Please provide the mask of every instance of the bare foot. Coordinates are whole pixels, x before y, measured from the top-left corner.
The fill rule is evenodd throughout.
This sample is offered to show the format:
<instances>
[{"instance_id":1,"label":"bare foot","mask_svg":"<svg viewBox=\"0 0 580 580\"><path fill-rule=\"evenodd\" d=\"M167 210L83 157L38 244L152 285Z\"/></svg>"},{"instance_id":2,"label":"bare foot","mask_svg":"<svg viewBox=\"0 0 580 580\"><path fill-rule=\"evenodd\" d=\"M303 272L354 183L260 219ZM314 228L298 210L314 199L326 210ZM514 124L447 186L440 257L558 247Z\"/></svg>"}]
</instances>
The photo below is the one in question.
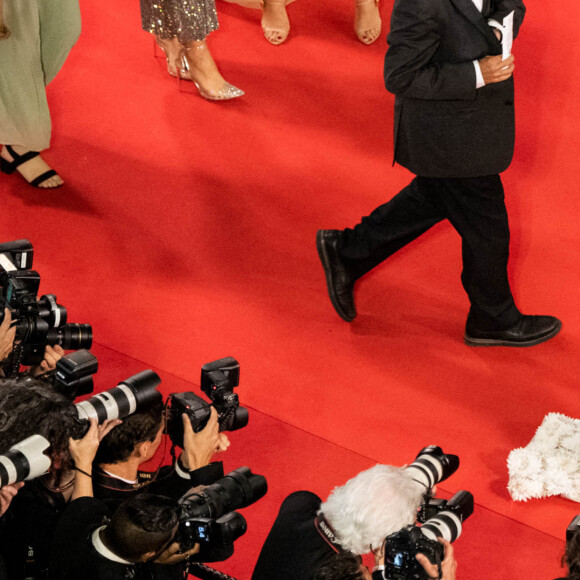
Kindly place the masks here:
<instances>
[{"instance_id":1,"label":"bare foot","mask_svg":"<svg viewBox=\"0 0 580 580\"><path fill-rule=\"evenodd\" d=\"M17 167L17 170L25 180L29 183L44 173L51 170L51 167L44 161L40 155L37 156ZM54 175L41 182L37 187L42 188L55 188L64 184L64 180L58 175ZM3 147L0 156L8 162L14 161L13 157L11 156L6 147ZM14 144L12 148L17 155L23 155L29 151L25 148Z\"/></svg>"},{"instance_id":2,"label":"bare foot","mask_svg":"<svg viewBox=\"0 0 580 580\"><path fill-rule=\"evenodd\" d=\"M176 37L165 39L157 35L155 37L158 45L163 51L165 53L167 60L167 65L168 71L171 76L177 76L180 66L179 68L181 57L181 45Z\"/></svg>"},{"instance_id":3,"label":"bare foot","mask_svg":"<svg viewBox=\"0 0 580 580\"><path fill-rule=\"evenodd\" d=\"M197 86L201 95L205 98L212 100L226 100L241 96L245 93L227 82L220 73L208 47L205 41L193 41L188 43L183 43L183 55L187 62L187 73L191 79Z\"/></svg>"},{"instance_id":4,"label":"bare foot","mask_svg":"<svg viewBox=\"0 0 580 580\"><path fill-rule=\"evenodd\" d=\"M287 13L285 0L262 0L263 11L261 23L266 38L271 44L278 45L285 41L288 36L290 29L290 22Z\"/></svg>"},{"instance_id":5,"label":"bare foot","mask_svg":"<svg viewBox=\"0 0 580 580\"><path fill-rule=\"evenodd\" d=\"M380 36L382 24L378 6L378 0L356 0L355 5L355 20L354 27L355 33L359 40L365 44L371 44Z\"/></svg>"}]
</instances>

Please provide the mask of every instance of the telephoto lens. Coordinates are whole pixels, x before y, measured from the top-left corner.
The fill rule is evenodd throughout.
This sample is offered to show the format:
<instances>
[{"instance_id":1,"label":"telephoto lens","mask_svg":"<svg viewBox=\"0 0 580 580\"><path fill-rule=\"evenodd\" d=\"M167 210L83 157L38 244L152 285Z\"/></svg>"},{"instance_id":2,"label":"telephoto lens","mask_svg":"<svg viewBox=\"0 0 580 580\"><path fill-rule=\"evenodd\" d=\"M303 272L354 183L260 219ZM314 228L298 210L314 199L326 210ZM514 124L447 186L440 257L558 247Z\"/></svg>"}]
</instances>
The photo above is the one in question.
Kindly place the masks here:
<instances>
[{"instance_id":1,"label":"telephoto lens","mask_svg":"<svg viewBox=\"0 0 580 580\"><path fill-rule=\"evenodd\" d=\"M87 349L91 348L93 339L93 334L91 325L87 324L73 323L67 323L60 327L48 329L46 343L51 346L57 345L61 346L64 350L70 350Z\"/></svg>"},{"instance_id":2,"label":"telephoto lens","mask_svg":"<svg viewBox=\"0 0 580 580\"><path fill-rule=\"evenodd\" d=\"M459 457L451 454L445 454L439 446L432 445L422 449L417 456L413 463L407 466L406 470L414 480L422 484L429 489L435 485L451 476L459 468Z\"/></svg>"},{"instance_id":3,"label":"telephoto lens","mask_svg":"<svg viewBox=\"0 0 580 580\"><path fill-rule=\"evenodd\" d=\"M35 434L20 442L12 446L9 451L4 454L0 455L0 488L15 483L26 480L30 480L40 476L47 472L51 465L51 459L44 453L50 445L48 441L41 435Z\"/></svg>"},{"instance_id":4,"label":"telephoto lens","mask_svg":"<svg viewBox=\"0 0 580 580\"><path fill-rule=\"evenodd\" d=\"M267 491L267 481L262 475L252 474L249 467L241 467L231 472L221 479L200 491L187 494L179 500L180 510L184 517L193 518L218 518L226 513L249 506L264 496Z\"/></svg>"},{"instance_id":5,"label":"telephoto lens","mask_svg":"<svg viewBox=\"0 0 580 580\"><path fill-rule=\"evenodd\" d=\"M120 419L134 413L144 411L162 402L162 395L155 389L161 382L160 378L153 370L145 370L127 379L114 388L96 395L82 402L76 404L80 425L79 432L73 435L77 438L82 437L88 429L88 419L94 418L99 424L107 420Z\"/></svg>"}]
</instances>

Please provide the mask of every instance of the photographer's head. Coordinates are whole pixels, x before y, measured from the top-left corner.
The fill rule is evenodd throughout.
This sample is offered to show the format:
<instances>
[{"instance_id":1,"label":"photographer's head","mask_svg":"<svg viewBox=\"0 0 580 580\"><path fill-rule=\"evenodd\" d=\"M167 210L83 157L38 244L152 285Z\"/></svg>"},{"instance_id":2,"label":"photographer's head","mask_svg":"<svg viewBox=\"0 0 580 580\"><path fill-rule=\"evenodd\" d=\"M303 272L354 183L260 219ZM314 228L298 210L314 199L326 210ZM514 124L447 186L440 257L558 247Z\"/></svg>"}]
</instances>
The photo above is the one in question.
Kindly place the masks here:
<instances>
[{"instance_id":1,"label":"photographer's head","mask_svg":"<svg viewBox=\"0 0 580 580\"><path fill-rule=\"evenodd\" d=\"M361 557L348 552L344 553L335 554L332 560L326 563L317 570L313 576L313 580L371 580L371 575L369 571L362 563Z\"/></svg>"},{"instance_id":2,"label":"photographer's head","mask_svg":"<svg viewBox=\"0 0 580 580\"><path fill-rule=\"evenodd\" d=\"M153 457L162 440L163 428L163 404L158 404L143 412L130 415L124 418L122 423L105 436L99 446L95 460L96 464L117 464L133 459L139 464L147 461Z\"/></svg>"},{"instance_id":3,"label":"photographer's head","mask_svg":"<svg viewBox=\"0 0 580 580\"><path fill-rule=\"evenodd\" d=\"M103 531L101 536L104 543L114 554L130 562L144 562L153 559L168 546L176 533L178 522L176 504L174 500L160 496L146 494L132 498L123 503L114 513L110 522Z\"/></svg>"},{"instance_id":4,"label":"photographer's head","mask_svg":"<svg viewBox=\"0 0 580 580\"><path fill-rule=\"evenodd\" d=\"M360 473L342 486L335 488L327 500L321 506L321 511L335 531L338 543L346 550L355 554L364 554L382 545L386 536L414 522L424 493L424 487L412 480L403 468L383 465L376 466Z\"/></svg>"},{"instance_id":5,"label":"photographer's head","mask_svg":"<svg viewBox=\"0 0 580 580\"><path fill-rule=\"evenodd\" d=\"M0 453L4 453L15 444L20 442L34 434L42 435L50 444L50 449L49 453L55 469L68 468L69 464L69 438L76 425L77 412L74 405L63 396L55 392L50 386L45 383L31 379L16 378L0 380Z\"/></svg>"}]
</instances>

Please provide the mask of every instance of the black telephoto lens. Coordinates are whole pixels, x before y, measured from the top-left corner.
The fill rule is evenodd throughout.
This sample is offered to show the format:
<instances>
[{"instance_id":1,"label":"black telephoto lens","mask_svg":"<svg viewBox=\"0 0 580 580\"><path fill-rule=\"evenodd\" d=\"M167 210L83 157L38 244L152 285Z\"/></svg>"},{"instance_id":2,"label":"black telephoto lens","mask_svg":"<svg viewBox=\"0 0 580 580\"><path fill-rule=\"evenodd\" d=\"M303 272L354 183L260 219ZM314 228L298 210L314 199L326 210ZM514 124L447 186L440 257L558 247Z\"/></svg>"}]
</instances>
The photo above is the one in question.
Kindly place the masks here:
<instances>
[{"instance_id":1,"label":"black telephoto lens","mask_svg":"<svg viewBox=\"0 0 580 580\"><path fill-rule=\"evenodd\" d=\"M92 346L93 334L91 325L87 324L69 323L61 327L57 328L51 328L47 334L47 344L52 346L57 345L61 346L65 350L69 350L88 349Z\"/></svg>"}]
</instances>

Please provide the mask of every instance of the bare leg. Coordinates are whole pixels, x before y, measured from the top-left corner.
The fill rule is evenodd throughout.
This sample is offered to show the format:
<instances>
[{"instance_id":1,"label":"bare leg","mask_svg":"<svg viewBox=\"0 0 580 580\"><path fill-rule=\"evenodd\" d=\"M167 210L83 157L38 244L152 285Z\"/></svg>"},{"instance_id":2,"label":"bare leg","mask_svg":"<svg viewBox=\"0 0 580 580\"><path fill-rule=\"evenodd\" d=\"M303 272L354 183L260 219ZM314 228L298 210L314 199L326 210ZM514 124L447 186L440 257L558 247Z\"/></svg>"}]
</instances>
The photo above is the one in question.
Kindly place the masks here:
<instances>
[{"instance_id":1,"label":"bare leg","mask_svg":"<svg viewBox=\"0 0 580 580\"><path fill-rule=\"evenodd\" d=\"M355 33L358 39L365 44L371 44L380 36L382 23L378 7L378 0L355 0L355 20L354 27Z\"/></svg>"},{"instance_id":2,"label":"bare leg","mask_svg":"<svg viewBox=\"0 0 580 580\"><path fill-rule=\"evenodd\" d=\"M265 37L271 44L278 45L285 41L288 36L290 29L290 22L287 13L285 0L263 0L262 4L263 12L261 22Z\"/></svg>"},{"instance_id":3,"label":"bare leg","mask_svg":"<svg viewBox=\"0 0 580 580\"><path fill-rule=\"evenodd\" d=\"M162 38L158 35L155 35L156 41L159 47L162 49L166 56L167 60L167 68L170 75L175 77L178 75L181 58L182 49L177 37L166 38Z\"/></svg>"}]
</instances>

